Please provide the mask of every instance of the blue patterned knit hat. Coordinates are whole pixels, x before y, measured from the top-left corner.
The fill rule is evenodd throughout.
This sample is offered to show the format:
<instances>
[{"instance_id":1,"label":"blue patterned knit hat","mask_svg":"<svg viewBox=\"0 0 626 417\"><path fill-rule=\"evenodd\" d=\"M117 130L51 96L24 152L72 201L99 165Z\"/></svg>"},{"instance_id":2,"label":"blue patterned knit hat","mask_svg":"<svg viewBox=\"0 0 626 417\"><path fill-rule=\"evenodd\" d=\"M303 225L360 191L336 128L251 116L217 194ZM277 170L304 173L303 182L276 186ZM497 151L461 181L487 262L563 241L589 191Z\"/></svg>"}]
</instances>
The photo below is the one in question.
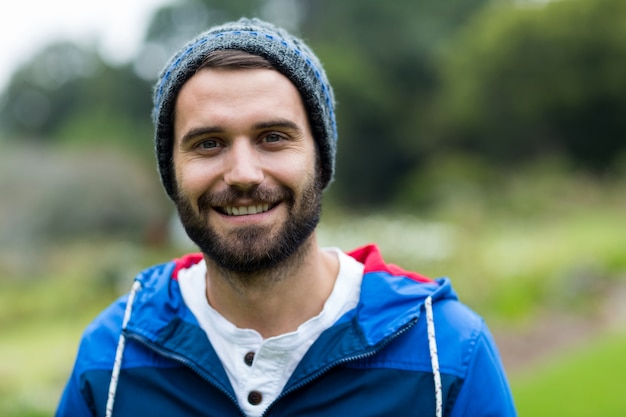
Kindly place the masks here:
<instances>
[{"instance_id":1,"label":"blue patterned knit hat","mask_svg":"<svg viewBox=\"0 0 626 417\"><path fill-rule=\"evenodd\" d=\"M184 83L193 76L207 55L212 51L224 49L239 50L263 57L294 84L302 96L310 121L313 135L317 143L320 156L322 184L324 188L333 180L337 135L334 107L334 95L323 68L317 57L304 42L272 24L256 19L239 19L241 20L212 28L190 41L171 58L161 73L154 89L154 105L152 117L155 125L155 145L157 160L162 182L169 196L175 200L176 194L172 160L173 144L173 112L177 96Z\"/></svg>"}]
</instances>

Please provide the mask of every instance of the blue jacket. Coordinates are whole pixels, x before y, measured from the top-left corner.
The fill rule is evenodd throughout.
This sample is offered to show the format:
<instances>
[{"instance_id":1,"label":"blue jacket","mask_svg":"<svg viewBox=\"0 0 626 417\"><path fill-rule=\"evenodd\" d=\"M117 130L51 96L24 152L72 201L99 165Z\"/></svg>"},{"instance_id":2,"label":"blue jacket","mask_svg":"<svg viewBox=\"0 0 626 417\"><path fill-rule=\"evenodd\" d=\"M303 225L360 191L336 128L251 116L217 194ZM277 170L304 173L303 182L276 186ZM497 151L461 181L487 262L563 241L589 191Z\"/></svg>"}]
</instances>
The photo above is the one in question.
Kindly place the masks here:
<instances>
[{"instance_id":1,"label":"blue jacket","mask_svg":"<svg viewBox=\"0 0 626 417\"><path fill-rule=\"evenodd\" d=\"M279 397L266 411L265 416L436 416L435 372L441 380L440 394L443 416L457 417L516 416L513 401L495 344L483 320L458 301L448 279L444 278L433 281L384 262L375 246L367 246L349 253L365 265L360 303L318 338L299 364ZM132 312L124 329L123 357L114 400L113 416L194 416L243 416L229 380L205 333L183 301L177 280L177 271L201 260L200 255L192 255L146 270L135 279L142 285L132 301ZM72 374L61 399L56 417L104 416L116 353L119 344L124 314L129 298L125 295L103 312L85 331ZM429 342L425 304L431 301L434 320L435 338ZM433 359L430 353L435 341L438 352Z\"/></svg>"}]
</instances>

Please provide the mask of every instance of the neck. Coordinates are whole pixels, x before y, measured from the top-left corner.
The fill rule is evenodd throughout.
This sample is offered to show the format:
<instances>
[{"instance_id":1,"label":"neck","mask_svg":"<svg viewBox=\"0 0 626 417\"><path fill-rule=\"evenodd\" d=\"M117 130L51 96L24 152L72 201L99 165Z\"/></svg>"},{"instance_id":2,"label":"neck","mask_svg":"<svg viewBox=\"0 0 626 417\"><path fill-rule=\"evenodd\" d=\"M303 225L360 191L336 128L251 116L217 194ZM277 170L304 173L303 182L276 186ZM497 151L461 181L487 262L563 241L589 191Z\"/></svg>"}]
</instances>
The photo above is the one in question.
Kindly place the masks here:
<instances>
[{"instance_id":1,"label":"neck","mask_svg":"<svg viewBox=\"0 0 626 417\"><path fill-rule=\"evenodd\" d=\"M299 249L294 255L273 269L252 274L239 274L222 269L206 256L207 270L207 298L211 306L237 327L254 329L266 338L294 331L304 322L320 313L333 288L339 269L338 259L332 254L325 252L318 248L314 233Z\"/></svg>"}]
</instances>

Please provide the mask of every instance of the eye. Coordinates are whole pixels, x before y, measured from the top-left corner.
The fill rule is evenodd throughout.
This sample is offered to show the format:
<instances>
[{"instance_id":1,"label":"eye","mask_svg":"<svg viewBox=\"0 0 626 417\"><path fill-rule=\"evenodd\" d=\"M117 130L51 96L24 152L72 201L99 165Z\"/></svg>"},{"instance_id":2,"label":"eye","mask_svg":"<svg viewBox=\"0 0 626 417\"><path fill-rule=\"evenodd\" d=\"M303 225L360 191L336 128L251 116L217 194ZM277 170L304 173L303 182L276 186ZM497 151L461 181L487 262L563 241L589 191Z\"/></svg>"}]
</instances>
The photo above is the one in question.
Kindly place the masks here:
<instances>
[{"instance_id":1,"label":"eye","mask_svg":"<svg viewBox=\"0 0 626 417\"><path fill-rule=\"evenodd\" d=\"M219 146L219 144L216 140L212 139L208 139L202 141L198 143L197 147L201 149L213 149Z\"/></svg>"},{"instance_id":2,"label":"eye","mask_svg":"<svg viewBox=\"0 0 626 417\"><path fill-rule=\"evenodd\" d=\"M268 143L275 143L280 141L284 138L280 134L272 132L273 133L269 133L264 137L264 141Z\"/></svg>"}]
</instances>

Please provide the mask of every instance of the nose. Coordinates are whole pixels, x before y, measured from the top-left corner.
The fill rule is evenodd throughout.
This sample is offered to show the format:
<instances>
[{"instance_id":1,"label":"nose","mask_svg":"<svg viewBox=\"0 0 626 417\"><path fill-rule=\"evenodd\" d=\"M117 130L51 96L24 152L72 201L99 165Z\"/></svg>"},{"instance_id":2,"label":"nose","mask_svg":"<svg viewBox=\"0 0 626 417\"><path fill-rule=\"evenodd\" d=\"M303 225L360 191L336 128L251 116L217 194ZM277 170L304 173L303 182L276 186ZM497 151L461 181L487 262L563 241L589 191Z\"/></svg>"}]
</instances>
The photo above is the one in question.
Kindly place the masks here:
<instances>
[{"instance_id":1,"label":"nose","mask_svg":"<svg viewBox=\"0 0 626 417\"><path fill-rule=\"evenodd\" d=\"M226 168L224 176L224 180L227 185L237 187L241 189L248 189L258 185L264 180L264 174L259 155L253 144L246 140L233 141L226 160Z\"/></svg>"}]
</instances>

